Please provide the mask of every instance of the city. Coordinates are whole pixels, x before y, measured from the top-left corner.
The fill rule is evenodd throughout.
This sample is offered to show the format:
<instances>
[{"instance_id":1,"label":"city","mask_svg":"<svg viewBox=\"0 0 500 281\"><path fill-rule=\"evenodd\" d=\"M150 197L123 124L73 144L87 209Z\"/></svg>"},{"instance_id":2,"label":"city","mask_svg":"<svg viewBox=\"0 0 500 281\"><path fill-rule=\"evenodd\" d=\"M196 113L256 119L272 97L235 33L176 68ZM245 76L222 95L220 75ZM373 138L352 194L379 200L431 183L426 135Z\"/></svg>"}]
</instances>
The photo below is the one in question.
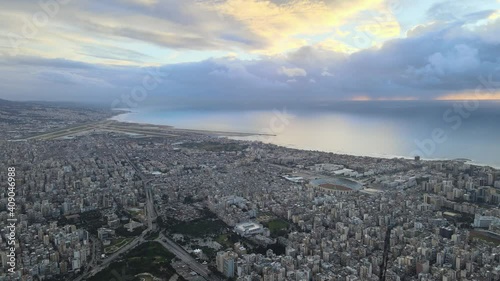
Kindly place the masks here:
<instances>
[{"instance_id":1,"label":"city","mask_svg":"<svg viewBox=\"0 0 500 281\"><path fill-rule=\"evenodd\" d=\"M56 0L16 1L0 1L0 281L500 281L500 0Z\"/></svg>"},{"instance_id":2,"label":"city","mask_svg":"<svg viewBox=\"0 0 500 281\"><path fill-rule=\"evenodd\" d=\"M286 148L259 142L239 141L206 132L186 131L173 128L147 126L138 134L137 125L104 121L117 112L103 113L100 120L83 117L72 125L83 129L69 130L57 123L58 118L68 118L83 110L54 106L45 127L40 127L36 108L15 124L3 123L1 171L16 167L16 266L13 275L8 272L8 208L7 191L2 194L1 204L2 280L135 280L141 276L142 280L333 280L487 280L500 280L500 172L490 167L469 165L464 160L428 161L417 159L360 157ZM15 131L19 128L37 127L37 131ZM7 182L7 173L0 175L2 182Z\"/></svg>"}]
</instances>

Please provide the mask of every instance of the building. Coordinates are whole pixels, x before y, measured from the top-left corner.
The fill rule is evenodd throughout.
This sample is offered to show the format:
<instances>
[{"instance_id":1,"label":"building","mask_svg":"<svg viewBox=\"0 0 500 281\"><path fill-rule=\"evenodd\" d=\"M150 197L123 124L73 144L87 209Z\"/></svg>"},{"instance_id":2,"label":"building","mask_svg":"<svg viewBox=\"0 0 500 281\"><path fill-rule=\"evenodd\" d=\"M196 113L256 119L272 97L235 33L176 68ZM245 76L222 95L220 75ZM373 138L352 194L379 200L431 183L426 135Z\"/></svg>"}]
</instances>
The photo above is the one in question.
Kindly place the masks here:
<instances>
[{"instance_id":1,"label":"building","mask_svg":"<svg viewBox=\"0 0 500 281\"><path fill-rule=\"evenodd\" d=\"M283 175L285 176L281 176L285 179L292 182L296 183L300 183L304 182L304 178L299 176L295 176Z\"/></svg>"},{"instance_id":2,"label":"building","mask_svg":"<svg viewBox=\"0 0 500 281\"><path fill-rule=\"evenodd\" d=\"M229 252L219 252L217 253L216 262L218 271L219 271L224 274L225 277L231 278L235 276L235 268L236 260L239 256L237 254L231 251L227 251Z\"/></svg>"},{"instance_id":3,"label":"building","mask_svg":"<svg viewBox=\"0 0 500 281\"><path fill-rule=\"evenodd\" d=\"M500 223L500 219L492 216L482 216L476 213L473 225L473 227L480 228L488 228L492 223L494 224L498 224Z\"/></svg>"},{"instance_id":4,"label":"building","mask_svg":"<svg viewBox=\"0 0 500 281\"><path fill-rule=\"evenodd\" d=\"M264 233L264 229L263 225L257 223L251 222L244 222L246 223L241 223L235 226L234 231L240 235L244 237L260 234Z\"/></svg>"},{"instance_id":5,"label":"building","mask_svg":"<svg viewBox=\"0 0 500 281\"><path fill-rule=\"evenodd\" d=\"M98 238L102 241L110 240L115 234L115 231L111 229L105 228L100 228L97 230L98 236Z\"/></svg>"}]
</instances>

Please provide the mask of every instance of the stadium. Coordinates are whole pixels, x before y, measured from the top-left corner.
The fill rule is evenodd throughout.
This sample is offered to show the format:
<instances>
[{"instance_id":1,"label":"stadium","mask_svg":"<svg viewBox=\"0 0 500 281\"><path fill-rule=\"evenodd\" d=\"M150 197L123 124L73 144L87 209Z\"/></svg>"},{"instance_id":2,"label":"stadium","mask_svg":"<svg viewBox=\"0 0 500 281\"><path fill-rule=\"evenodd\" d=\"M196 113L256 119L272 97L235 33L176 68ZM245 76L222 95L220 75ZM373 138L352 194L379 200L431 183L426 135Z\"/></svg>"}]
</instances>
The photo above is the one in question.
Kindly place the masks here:
<instances>
[{"instance_id":1,"label":"stadium","mask_svg":"<svg viewBox=\"0 0 500 281\"><path fill-rule=\"evenodd\" d=\"M317 179L310 181L309 186L316 188L322 188L330 190L334 192L343 193L347 193L360 190L364 187L361 183L349 179L343 178L320 178L322 179Z\"/></svg>"}]
</instances>

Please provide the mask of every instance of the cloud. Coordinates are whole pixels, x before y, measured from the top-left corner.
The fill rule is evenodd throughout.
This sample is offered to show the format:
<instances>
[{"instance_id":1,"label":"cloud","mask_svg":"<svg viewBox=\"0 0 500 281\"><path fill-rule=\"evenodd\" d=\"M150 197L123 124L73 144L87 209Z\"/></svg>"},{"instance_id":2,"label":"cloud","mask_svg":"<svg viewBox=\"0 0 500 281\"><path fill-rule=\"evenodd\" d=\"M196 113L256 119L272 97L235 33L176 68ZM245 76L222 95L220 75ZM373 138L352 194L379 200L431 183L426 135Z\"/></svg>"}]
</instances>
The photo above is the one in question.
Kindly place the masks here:
<instances>
[{"instance_id":1,"label":"cloud","mask_svg":"<svg viewBox=\"0 0 500 281\"><path fill-rule=\"evenodd\" d=\"M324 67L321 73L321 76L328 76L332 77L334 76L333 74L329 72L327 67Z\"/></svg>"},{"instance_id":2,"label":"cloud","mask_svg":"<svg viewBox=\"0 0 500 281\"><path fill-rule=\"evenodd\" d=\"M207 2L207 8L214 10L223 18L230 18L246 27L246 33L250 32L254 36L259 39L260 45L255 46L255 51L267 54L274 54L298 48L307 45L307 41L298 37L302 35L315 35L328 33L362 11L380 8L383 1L377 0L329 1L289 1L233 0Z\"/></svg>"},{"instance_id":3,"label":"cloud","mask_svg":"<svg viewBox=\"0 0 500 281\"><path fill-rule=\"evenodd\" d=\"M360 13L355 19L359 24L356 26L356 30L367 34L381 38L394 38L399 36L401 32L401 27L396 17L391 10L387 9L390 7L383 7L385 8L373 11L365 11L364 13Z\"/></svg>"},{"instance_id":4,"label":"cloud","mask_svg":"<svg viewBox=\"0 0 500 281\"><path fill-rule=\"evenodd\" d=\"M296 49L309 44L311 40L317 42L322 40L311 37L326 35L345 24L351 19L362 12L368 10L378 11L382 7L383 0L360 0L346 1L330 0L324 1L314 0L274 1L252 0L211 0L207 1L189 0L180 1L174 0L128 0L124 1L111 0L107 1L71 1L65 5L60 5L47 24L38 28L35 37L43 41L36 44L26 43L20 51L25 55L33 55L38 52L46 54L47 45L57 42L59 46L62 41L71 48L80 49L80 43L92 41L112 43L118 43L122 47L136 48L135 43L146 43L159 47L179 50L226 51L242 51L269 55L281 53ZM2 5L0 24L15 34L22 35L22 29L33 15L44 11L41 7L21 1L10 1ZM63 40L71 36L75 41ZM0 37L0 46L5 45ZM91 55L86 52L81 55Z\"/></svg>"},{"instance_id":5,"label":"cloud","mask_svg":"<svg viewBox=\"0 0 500 281\"><path fill-rule=\"evenodd\" d=\"M126 2L148 6L152 6L156 4L158 4L159 1L157 0L123 0Z\"/></svg>"},{"instance_id":6,"label":"cloud","mask_svg":"<svg viewBox=\"0 0 500 281\"><path fill-rule=\"evenodd\" d=\"M38 78L51 82L58 84L78 84L82 86L92 87L95 86L103 89L110 88L114 88L114 86L100 78L93 77L83 74L84 75L77 73L73 72L47 71L43 71L38 73Z\"/></svg>"},{"instance_id":7,"label":"cloud","mask_svg":"<svg viewBox=\"0 0 500 281\"><path fill-rule=\"evenodd\" d=\"M479 0L472 2L465 0L450 0L434 3L427 11L427 16L430 20L435 21L477 21L477 20L489 17L496 10L490 8L496 6L492 1L484 0ZM495 8L498 9L498 6Z\"/></svg>"},{"instance_id":8,"label":"cloud","mask_svg":"<svg viewBox=\"0 0 500 281\"><path fill-rule=\"evenodd\" d=\"M307 76L307 72L304 69L295 67L296 68L288 68L283 66L279 71L279 73L283 74L289 77L292 77Z\"/></svg>"},{"instance_id":9,"label":"cloud","mask_svg":"<svg viewBox=\"0 0 500 281\"><path fill-rule=\"evenodd\" d=\"M406 32L407 37L417 37L423 35L424 35L429 32L433 32L444 29L445 27L447 27L440 22L437 22L433 21L425 24L420 24L410 29Z\"/></svg>"},{"instance_id":10,"label":"cloud","mask_svg":"<svg viewBox=\"0 0 500 281\"><path fill-rule=\"evenodd\" d=\"M478 55L478 50L470 47L464 44L460 44L453 47L453 49L444 55L440 52L437 52L428 57L428 64L421 68L416 69L411 67L408 71L417 76L423 75L426 76L443 76L449 73L462 73L466 71L477 71L477 69L480 65L480 61Z\"/></svg>"},{"instance_id":11,"label":"cloud","mask_svg":"<svg viewBox=\"0 0 500 281\"><path fill-rule=\"evenodd\" d=\"M442 96L437 97L436 100L490 100L500 100L500 90L495 91L497 92L488 92L480 91L468 92L456 93L446 94Z\"/></svg>"},{"instance_id":12,"label":"cloud","mask_svg":"<svg viewBox=\"0 0 500 281\"><path fill-rule=\"evenodd\" d=\"M238 1L218 1L208 8L206 2L182 4L177 2L108 1L92 5L80 3L75 5L85 8L78 16L62 14L43 32L23 47L25 55L0 57L0 98L70 100L93 100L105 103L130 92L133 87L140 85L148 71L155 71L151 64L160 65L160 70L169 74L159 86L149 92L145 105L167 104L172 107L275 106L291 103L302 105L339 100L396 100L415 99L428 100L471 93L486 80L493 81L484 93L496 93L499 87L495 81L500 81L500 52L498 34L500 26L500 18L483 8L475 14L472 9L458 20L435 20L407 29L407 36L392 38L376 46L362 49L356 48L334 36L335 28L330 27L363 13L346 1L338 5L347 9L338 19L326 19L322 13L318 15L318 24L312 20L313 14L307 7L318 7L332 3L317 1L294 1L287 4L282 1L248 1L240 12L233 7ZM202 49L205 56L187 63L163 63L155 58L173 56L168 48ZM290 49L281 43L287 41L286 36L301 43ZM268 55L247 57L249 53L262 51ZM177 10L182 16L174 15L164 18L161 13L173 13ZM76 17L70 27L63 25L71 17ZM484 94L485 98L494 98L497 94ZM338 10L321 10L325 15ZM187 22L185 15L192 15L192 22ZM266 24L270 27L266 30L257 30ZM375 4L366 3L360 6L367 8ZM208 49L220 50L215 56ZM142 12L131 15L132 8ZM325 30L314 31L320 24ZM285 53L266 52L279 49ZM169 12L165 3L173 4ZM312 37L299 35L311 32ZM380 38L386 35L371 32ZM360 22L351 31L364 24ZM118 41L120 48L113 48Z\"/></svg>"},{"instance_id":13,"label":"cloud","mask_svg":"<svg viewBox=\"0 0 500 281\"><path fill-rule=\"evenodd\" d=\"M19 55L49 57L62 56L69 59L93 62L125 64L132 62L139 64L151 59L140 55L145 49L157 56L168 50L201 51L233 51L238 49L253 48L261 43L246 31L246 27L230 19L220 19L215 12L201 6L198 1L191 0L181 1L111 1L72 1L65 5L59 6L56 13L42 26L38 26L32 19L33 15L45 12L38 5L29 5L23 1L12 1L4 4L0 13L1 29L9 32L1 32L10 36L0 36L0 53L10 54L14 51ZM115 50L111 58L106 56L99 50L111 46L120 46L120 51ZM25 30L31 30L28 36ZM89 45L96 46L92 50ZM120 58L125 61L120 63ZM58 52L53 51L57 48Z\"/></svg>"},{"instance_id":14,"label":"cloud","mask_svg":"<svg viewBox=\"0 0 500 281\"><path fill-rule=\"evenodd\" d=\"M341 53L349 54L354 52L358 50L357 49L346 44L338 40L333 39L329 38L314 45L314 47L320 48L326 50L333 51Z\"/></svg>"}]
</instances>

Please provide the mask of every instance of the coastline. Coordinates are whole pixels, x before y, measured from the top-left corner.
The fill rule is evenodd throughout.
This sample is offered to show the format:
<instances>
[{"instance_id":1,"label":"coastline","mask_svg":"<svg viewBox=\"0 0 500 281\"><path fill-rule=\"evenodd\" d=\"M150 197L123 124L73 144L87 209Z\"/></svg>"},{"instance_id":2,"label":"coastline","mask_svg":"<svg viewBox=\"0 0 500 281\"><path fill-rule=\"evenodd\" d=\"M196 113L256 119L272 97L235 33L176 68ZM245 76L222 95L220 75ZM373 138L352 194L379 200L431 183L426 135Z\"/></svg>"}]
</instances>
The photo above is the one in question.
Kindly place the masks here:
<instances>
[{"instance_id":1,"label":"coastline","mask_svg":"<svg viewBox=\"0 0 500 281\"><path fill-rule=\"evenodd\" d=\"M171 125L159 124L143 122L133 122L135 121L121 119L116 117L123 115L134 113L134 111L125 109L112 109L114 110L121 111L119 113L107 119L107 120L135 125L160 127L167 128L174 131L182 132L197 133L222 137L238 141L257 142L261 142L287 148L308 151L317 151L327 153L332 153L340 155L346 155L358 157L366 157L378 159L397 159L412 160L412 157L397 155L386 155L377 153L365 154L347 153L349 152L330 150L332 151L314 149L305 147L298 147L294 145L279 144L271 142L265 142L261 140L253 139L245 139L251 137L270 137L277 136L274 134L266 134L250 132L228 131L195 129L187 128L181 128ZM462 162L469 165L483 167L488 167L496 170L500 170L500 165L477 162L472 159L459 157L451 158L423 158L422 156L421 161L432 162L446 162L450 161L457 162Z\"/></svg>"},{"instance_id":2,"label":"coastline","mask_svg":"<svg viewBox=\"0 0 500 281\"><path fill-rule=\"evenodd\" d=\"M135 121L125 120L118 118L121 115L133 113L133 111L129 111L123 110L123 111L107 119L106 121L111 121L130 124L131 125L140 125L164 128L180 132L187 132L205 134L211 135L210 134L223 137L238 137L261 136L274 136L276 135L263 133L235 131L213 130L194 129L188 128L179 128L175 126L171 125L159 124L143 122L139 122Z\"/></svg>"}]
</instances>

